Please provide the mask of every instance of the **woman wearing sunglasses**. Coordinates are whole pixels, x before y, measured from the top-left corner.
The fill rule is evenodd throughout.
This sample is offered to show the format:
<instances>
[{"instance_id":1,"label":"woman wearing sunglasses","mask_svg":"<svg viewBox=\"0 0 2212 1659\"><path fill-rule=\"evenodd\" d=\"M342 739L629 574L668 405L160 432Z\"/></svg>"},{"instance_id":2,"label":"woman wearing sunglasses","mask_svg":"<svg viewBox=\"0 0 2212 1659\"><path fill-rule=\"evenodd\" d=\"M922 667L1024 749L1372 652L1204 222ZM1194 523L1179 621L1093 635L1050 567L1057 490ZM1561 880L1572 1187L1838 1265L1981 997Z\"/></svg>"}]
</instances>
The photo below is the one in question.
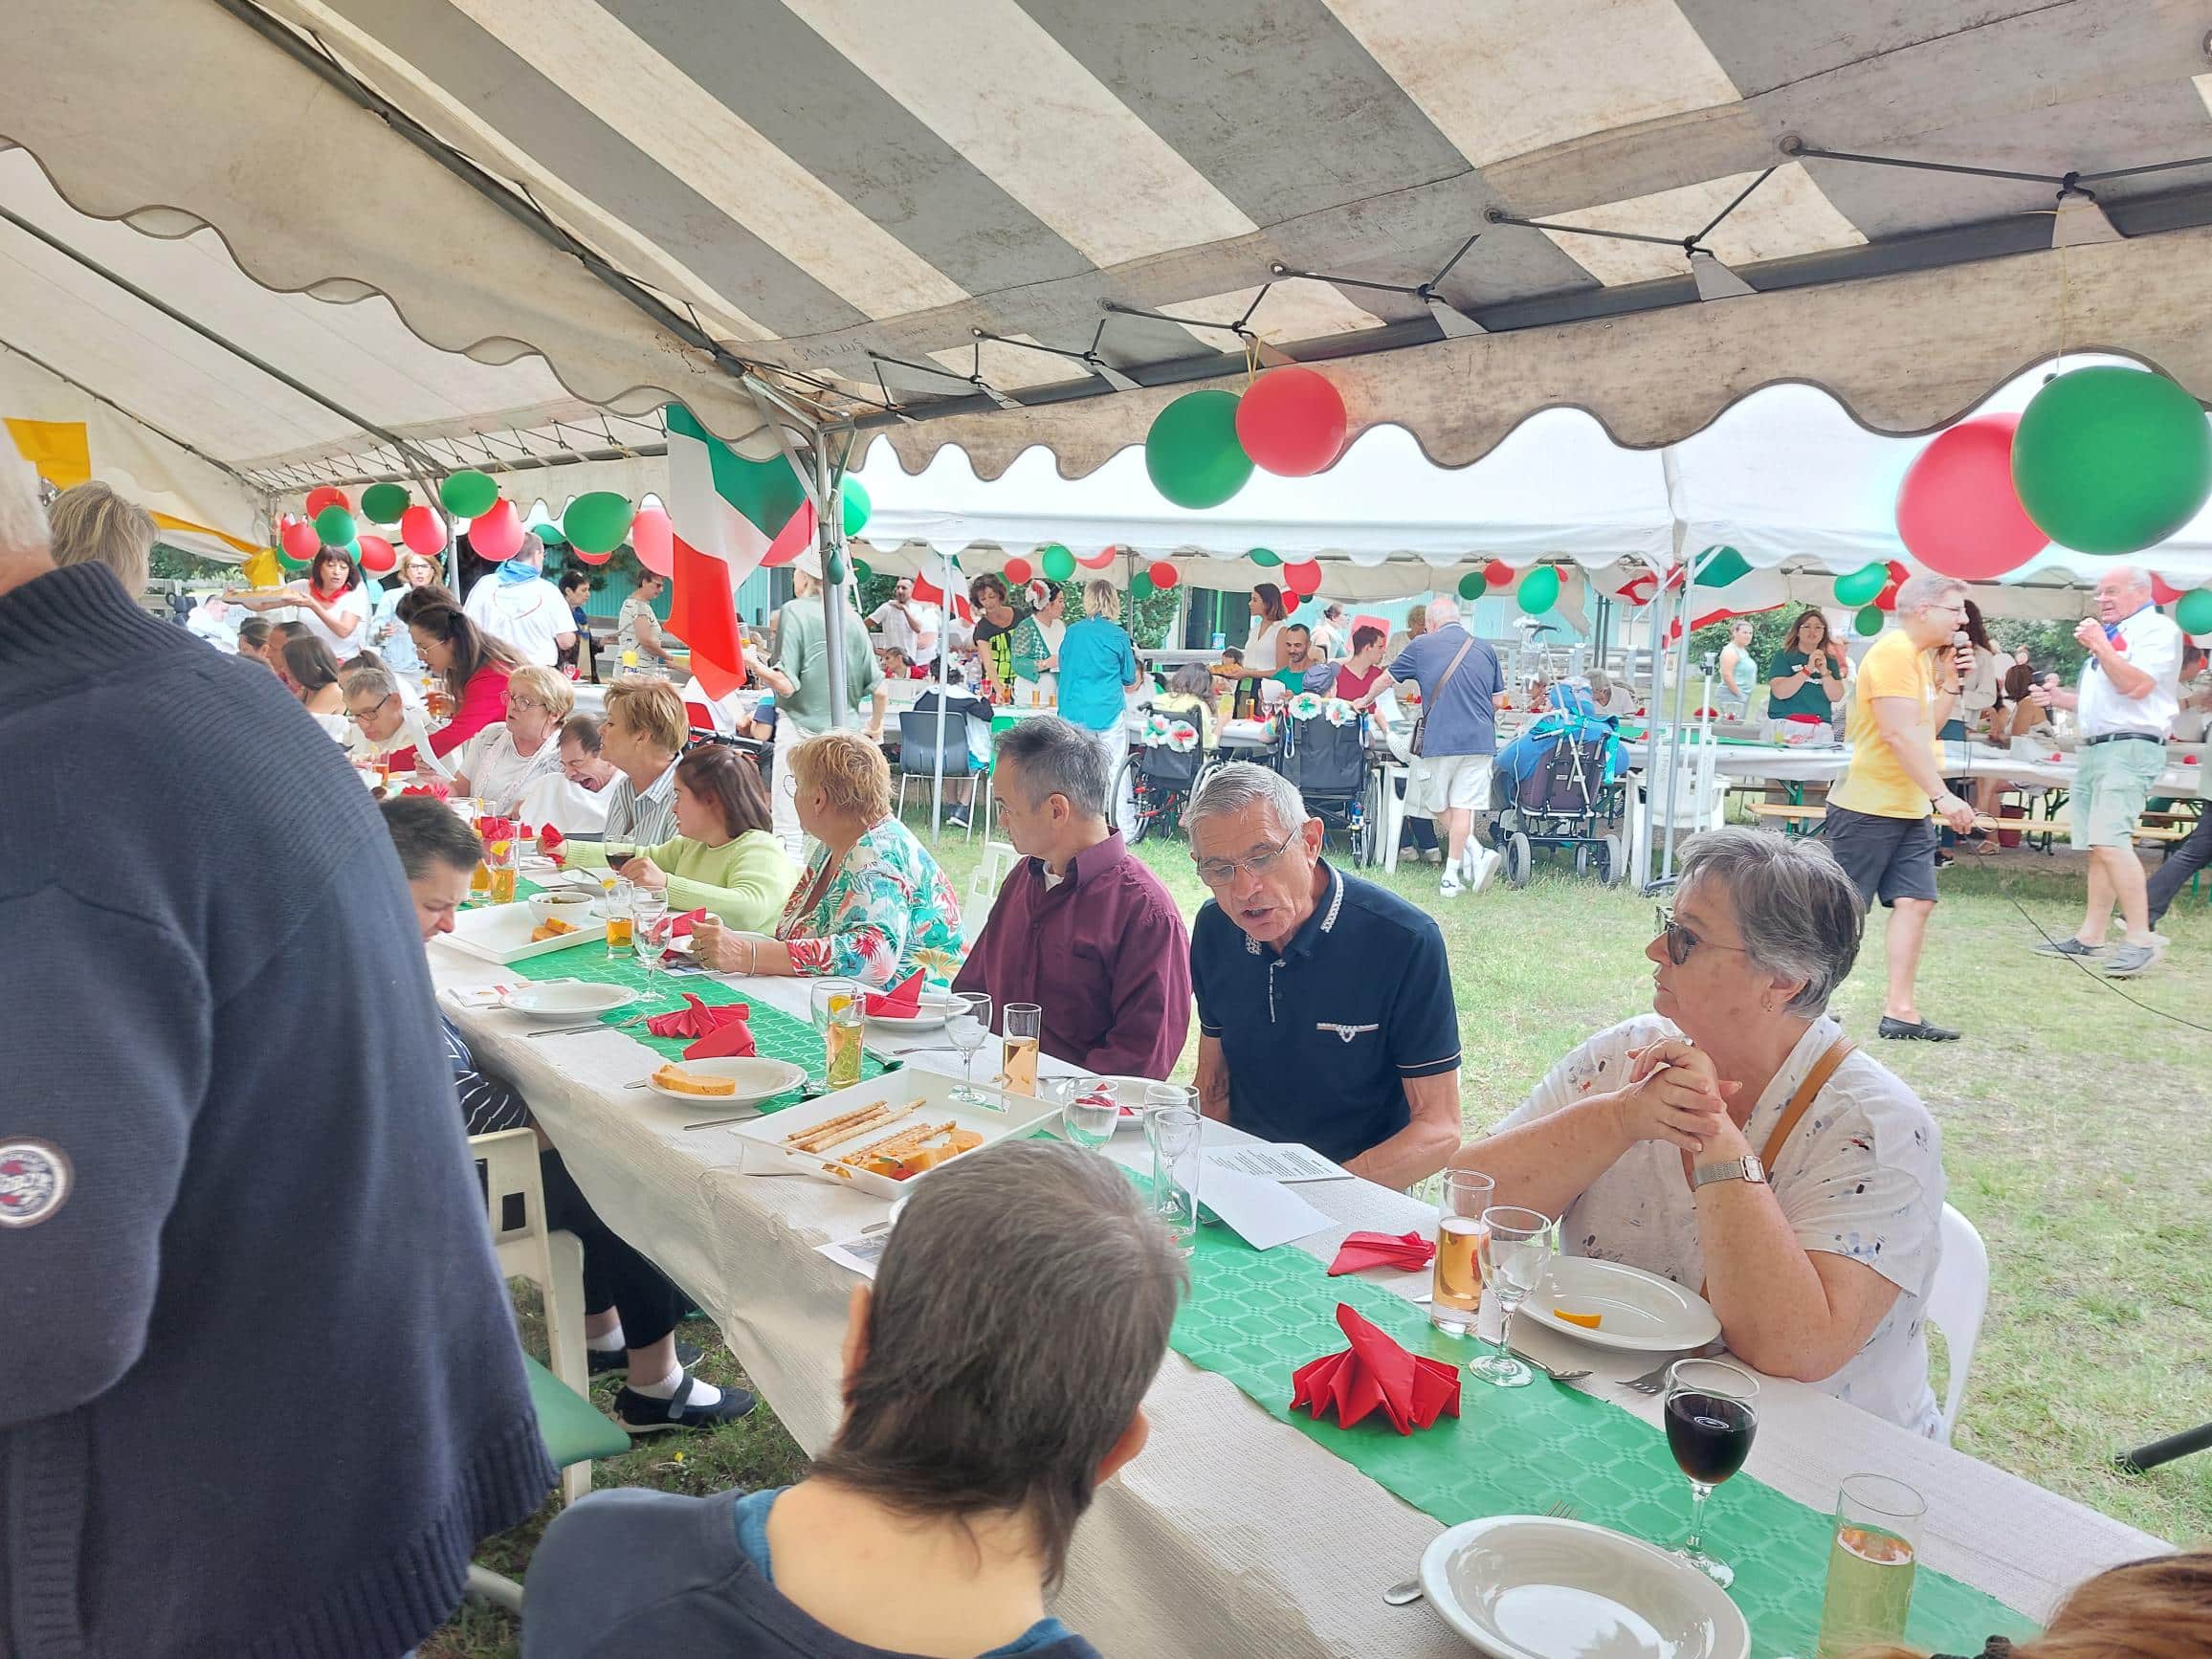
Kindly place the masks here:
<instances>
[{"instance_id":1,"label":"woman wearing sunglasses","mask_svg":"<svg viewBox=\"0 0 2212 1659\"><path fill-rule=\"evenodd\" d=\"M1824 844L1756 830L1724 827L1689 842L1672 914L1663 911L1647 955L1654 965L1653 1010L1604 1030L1570 1052L1490 1138L1465 1146L1452 1164L1491 1175L1497 1202L1560 1217L1564 1251L1622 1262L1703 1290L1732 1353L1759 1371L1803 1381L1922 1434L1938 1430L1936 1405L1928 1383L1923 1308L1937 1264L1944 1184L1936 1125L1910 1086L1850 1044L1825 1007L1858 953L1863 909L1853 886Z\"/></svg>"}]
</instances>

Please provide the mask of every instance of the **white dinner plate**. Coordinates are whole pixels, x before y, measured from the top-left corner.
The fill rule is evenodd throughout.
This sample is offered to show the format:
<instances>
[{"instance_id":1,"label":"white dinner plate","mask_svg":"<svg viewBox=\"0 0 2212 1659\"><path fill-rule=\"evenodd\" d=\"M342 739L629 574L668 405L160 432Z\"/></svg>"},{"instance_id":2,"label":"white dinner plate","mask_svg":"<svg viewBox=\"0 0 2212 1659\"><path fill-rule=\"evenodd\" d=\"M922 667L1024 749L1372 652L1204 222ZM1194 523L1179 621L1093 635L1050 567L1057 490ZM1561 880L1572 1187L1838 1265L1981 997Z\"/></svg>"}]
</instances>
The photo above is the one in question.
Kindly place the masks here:
<instances>
[{"instance_id":1,"label":"white dinner plate","mask_svg":"<svg viewBox=\"0 0 2212 1659\"><path fill-rule=\"evenodd\" d=\"M646 1084L652 1092L689 1106L749 1107L791 1090L807 1080L805 1069L793 1063L760 1057L729 1057L673 1062L691 1073L733 1079L738 1085L735 1095L696 1095L666 1089L648 1075Z\"/></svg>"},{"instance_id":2,"label":"white dinner plate","mask_svg":"<svg viewBox=\"0 0 2212 1659\"><path fill-rule=\"evenodd\" d=\"M949 996L940 992L923 992L918 1001L917 1015L910 1018L889 1018L874 1015L867 1015L868 1023L886 1030L929 1031L942 1029L960 1009L960 1005Z\"/></svg>"},{"instance_id":3,"label":"white dinner plate","mask_svg":"<svg viewBox=\"0 0 2212 1659\"><path fill-rule=\"evenodd\" d=\"M619 985L586 981L560 980L535 983L512 988L501 1001L504 1007L535 1017L551 1018L602 1014L630 1005L637 1000L640 993Z\"/></svg>"},{"instance_id":4,"label":"white dinner plate","mask_svg":"<svg viewBox=\"0 0 2212 1659\"><path fill-rule=\"evenodd\" d=\"M1670 1280L1627 1265L1581 1256L1554 1256L1517 1315L1582 1341L1615 1350L1655 1353L1692 1350L1720 1336L1720 1322L1702 1296ZM1600 1324L1592 1329L1556 1316L1555 1309L1602 1316Z\"/></svg>"},{"instance_id":5,"label":"white dinner plate","mask_svg":"<svg viewBox=\"0 0 2212 1659\"><path fill-rule=\"evenodd\" d=\"M1714 1582L1662 1549L1588 1523L1532 1515L1484 1517L1449 1528L1431 1541L1422 1557L1419 1579L1429 1603L1453 1629L1493 1659L1748 1659L1749 1630L1738 1608Z\"/></svg>"}]
</instances>

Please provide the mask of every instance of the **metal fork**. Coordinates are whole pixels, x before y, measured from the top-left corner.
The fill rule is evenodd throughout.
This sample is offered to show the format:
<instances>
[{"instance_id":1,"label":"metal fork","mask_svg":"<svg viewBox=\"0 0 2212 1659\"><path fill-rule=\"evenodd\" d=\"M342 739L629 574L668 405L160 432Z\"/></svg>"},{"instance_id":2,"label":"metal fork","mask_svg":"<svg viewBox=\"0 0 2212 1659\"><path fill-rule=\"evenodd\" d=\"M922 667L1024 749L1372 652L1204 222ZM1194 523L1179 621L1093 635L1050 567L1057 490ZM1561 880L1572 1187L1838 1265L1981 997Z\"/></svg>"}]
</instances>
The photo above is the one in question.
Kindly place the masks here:
<instances>
[{"instance_id":1,"label":"metal fork","mask_svg":"<svg viewBox=\"0 0 2212 1659\"><path fill-rule=\"evenodd\" d=\"M1620 1387L1647 1396L1654 1396L1662 1392L1667 1385L1668 1377L1674 1360L1669 1360L1663 1361L1655 1368L1640 1376L1618 1382Z\"/></svg>"},{"instance_id":2,"label":"metal fork","mask_svg":"<svg viewBox=\"0 0 2212 1659\"><path fill-rule=\"evenodd\" d=\"M526 1038L536 1038L598 1030L620 1030L638 1025L654 1015L649 1010L628 1019L610 1024L596 1021L592 1023L542 1029L525 1033Z\"/></svg>"},{"instance_id":3,"label":"metal fork","mask_svg":"<svg viewBox=\"0 0 2212 1659\"><path fill-rule=\"evenodd\" d=\"M1425 1593L1417 1578L1412 1579L1391 1586L1382 1593L1382 1598L1388 1605L1398 1606L1410 1604L1423 1599ZM1562 1501L1556 1503L1546 1512L1549 1518L1571 1520L1578 1519L1578 1514L1573 1505Z\"/></svg>"}]
</instances>

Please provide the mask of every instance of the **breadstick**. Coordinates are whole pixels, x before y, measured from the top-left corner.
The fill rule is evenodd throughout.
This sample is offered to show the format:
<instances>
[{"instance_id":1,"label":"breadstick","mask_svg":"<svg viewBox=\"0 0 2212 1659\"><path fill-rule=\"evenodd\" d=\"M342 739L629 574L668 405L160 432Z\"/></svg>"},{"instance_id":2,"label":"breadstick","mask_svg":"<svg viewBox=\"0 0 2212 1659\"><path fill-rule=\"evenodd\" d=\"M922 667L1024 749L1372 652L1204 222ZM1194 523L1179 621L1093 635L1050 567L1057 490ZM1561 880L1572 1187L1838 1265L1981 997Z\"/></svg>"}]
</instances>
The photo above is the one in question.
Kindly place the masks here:
<instances>
[{"instance_id":1,"label":"breadstick","mask_svg":"<svg viewBox=\"0 0 2212 1659\"><path fill-rule=\"evenodd\" d=\"M885 1128L910 1116L925 1102L917 1100L895 1110L886 1107L882 1116L831 1132L829 1136L811 1138L799 1148L811 1155L819 1155L858 1137Z\"/></svg>"},{"instance_id":2,"label":"breadstick","mask_svg":"<svg viewBox=\"0 0 2212 1659\"><path fill-rule=\"evenodd\" d=\"M953 1119L935 1125L924 1124L884 1139L844 1156L839 1161L860 1166L873 1159L896 1158L906 1151L917 1148L937 1135L948 1132L957 1126Z\"/></svg>"},{"instance_id":3,"label":"breadstick","mask_svg":"<svg viewBox=\"0 0 2212 1659\"><path fill-rule=\"evenodd\" d=\"M852 1109L785 1137L785 1144L794 1144L860 1118L871 1117L888 1109L888 1102L880 1102Z\"/></svg>"},{"instance_id":4,"label":"breadstick","mask_svg":"<svg viewBox=\"0 0 2212 1659\"><path fill-rule=\"evenodd\" d=\"M885 1120L890 1111L889 1103L880 1103L856 1116L833 1124L816 1126L788 1138L787 1143L800 1151L819 1151L821 1143L854 1131L863 1131Z\"/></svg>"}]
</instances>

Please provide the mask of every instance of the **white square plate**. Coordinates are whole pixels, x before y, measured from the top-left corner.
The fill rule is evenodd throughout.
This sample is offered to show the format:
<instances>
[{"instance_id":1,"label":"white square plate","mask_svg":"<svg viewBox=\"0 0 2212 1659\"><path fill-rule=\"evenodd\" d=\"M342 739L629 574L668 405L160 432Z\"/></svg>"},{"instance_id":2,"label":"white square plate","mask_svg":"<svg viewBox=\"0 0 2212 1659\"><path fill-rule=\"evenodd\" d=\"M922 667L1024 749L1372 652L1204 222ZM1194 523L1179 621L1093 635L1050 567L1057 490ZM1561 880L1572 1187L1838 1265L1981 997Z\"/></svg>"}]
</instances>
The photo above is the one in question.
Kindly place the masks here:
<instances>
[{"instance_id":1,"label":"white square plate","mask_svg":"<svg viewBox=\"0 0 2212 1659\"><path fill-rule=\"evenodd\" d=\"M578 944L605 941L608 924L602 919L585 922L572 932L533 943L530 937L537 923L526 901L510 904L464 911L456 914L454 931L438 937L445 945L505 965L564 950Z\"/></svg>"},{"instance_id":2,"label":"white square plate","mask_svg":"<svg viewBox=\"0 0 2212 1659\"><path fill-rule=\"evenodd\" d=\"M981 1134L984 1146L1024 1133L1058 1116L1055 1105L1027 1096L990 1095L1007 1101L1007 1110L1001 1112L950 1098L960 1080L910 1067L730 1128L730 1133L782 1154L788 1153L785 1137L859 1108L885 1102L896 1108L918 1098L926 1102L921 1110L874 1135L862 1137L819 1158L804 1155L810 1167L835 1163L850 1176L823 1173L826 1180L849 1181L853 1188L896 1201L911 1183L838 1163L838 1158L882 1137L925 1123L950 1123Z\"/></svg>"}]
</instances>

